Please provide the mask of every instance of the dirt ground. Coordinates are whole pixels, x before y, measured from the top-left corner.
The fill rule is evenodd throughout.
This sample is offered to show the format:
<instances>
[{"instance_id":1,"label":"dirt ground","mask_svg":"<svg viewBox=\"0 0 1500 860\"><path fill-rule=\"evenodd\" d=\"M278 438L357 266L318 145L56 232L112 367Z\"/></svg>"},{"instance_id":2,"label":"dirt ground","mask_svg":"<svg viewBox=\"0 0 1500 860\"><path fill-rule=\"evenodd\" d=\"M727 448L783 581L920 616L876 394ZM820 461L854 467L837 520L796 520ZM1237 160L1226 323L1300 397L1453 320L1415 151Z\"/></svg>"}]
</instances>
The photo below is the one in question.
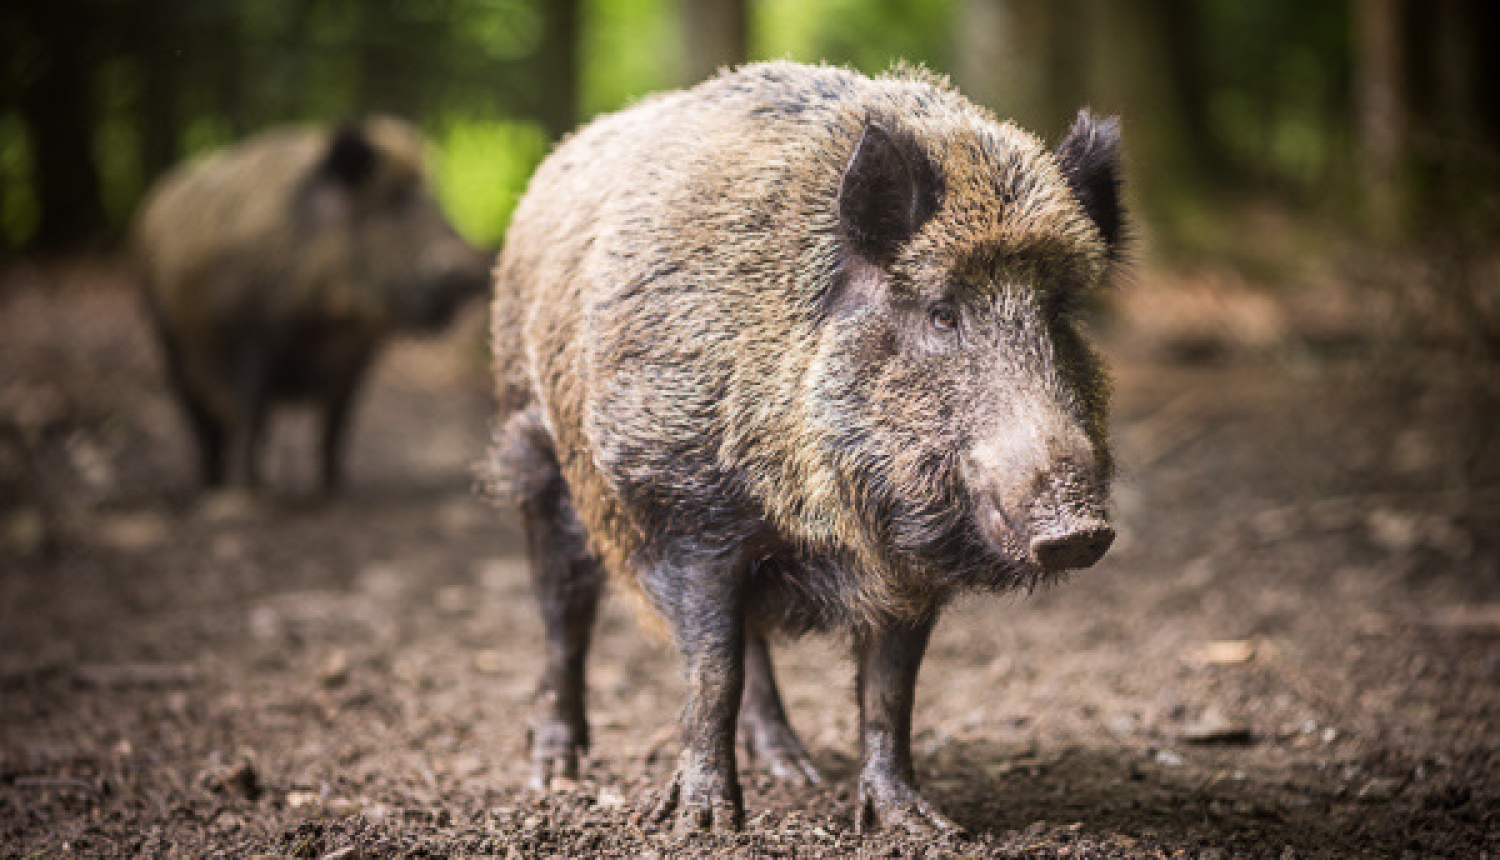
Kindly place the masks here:
<instances>
[{"instance_id":1,"label":"dirt ground","mask_svg":"<svg viewBox=\"0 0 1500 860\"><path fill-rule=\"evenodd\" d=\"M951 611L940 627L921 678L914 744L927 794L969 830L961 839L855 835L851 822L856 746L851 668L842 642L821 638L780 644L776 655L792 718L828 779L818 788L783 787L743 761L748 823L742 834L679 841L641 825L638 814L670 773L682 690L673 653L641 631L626 600L608 605L590 668L595 751L579 781L547 796L525 788L524 725L541 644L514 516L476 497L472 468L483 453L489 419L479 309L446 339L396 345L381 363L356 420L348 494L327 504L313 498L310 423L295 414L275 427L267 499L195 498L190 450L132 298L105 268L63 273L15 268L0 282L0 855L7 857L589 857L1246 857L1500 857L1500 481L1493 472L1493 403L1475 402L1457 360L1425 356L1396 370L1362 346L1169 349L1119 325L1106 340L1117 374L1118 544L1103 564L1033 596L974 597Z\"/></svg>"}]
</instances>

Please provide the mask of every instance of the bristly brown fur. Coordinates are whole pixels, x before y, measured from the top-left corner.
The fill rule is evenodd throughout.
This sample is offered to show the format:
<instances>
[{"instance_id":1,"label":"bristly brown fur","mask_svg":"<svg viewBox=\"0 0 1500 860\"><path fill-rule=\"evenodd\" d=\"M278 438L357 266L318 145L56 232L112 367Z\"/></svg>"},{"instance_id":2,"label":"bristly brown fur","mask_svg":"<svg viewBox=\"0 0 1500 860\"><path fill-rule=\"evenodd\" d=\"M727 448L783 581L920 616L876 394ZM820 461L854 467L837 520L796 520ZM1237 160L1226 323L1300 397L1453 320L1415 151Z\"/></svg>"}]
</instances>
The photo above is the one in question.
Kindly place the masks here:
<instances>
[{"instance_id":1,"label":"bristly brown fur","mask_svg":"<svg viewBox=\"0 0 1500 860\"><path fill-rule=\"evenodd\" d=\"M587 738L583 663L605 568L656 609L682 655L689 694L682 718L684 750L656 817L675 815L679 830L735 828L744 817L733 749L737 733L785 773L815 772L780 705L765 640L774 631L847 630L858 668L862 760L856 809L857 824L953 827L916 792L909 732L917 671L938 611L958 588L1029 589L1057 571L1092 565L1114 538L1103 509L1111 470L1104 430L1108 383L1069 309L1104 276L1117 234L1116 127L1083 117L1055 156L1034 138L965 101L940 77L905 67L874 80L840 69L768 62L725 73L689 91L658 96L582 129L546 159L517 210L496 273L492 330L501 421L491 459L494 490L519 503L547 644L530 749L536 781L575 776Z\"/></svg>"},{"instance_id":2,"label":"bristly brown fur","mask_svg":"<svg viewBox=\"0 0 1500 860\"><path fill-rule=\"evenodd\" d=\"M880 116L942 179L942 201L889 265L889 283L898 300L920 298L923 286L964 268L986 274L964 282L975 303L1026 303L1032 297L1000 291L1003 273L1037 270L1081 288L1098 283L1110 257L1107 238L1085 210L1058 161L1037 139L968 102L936 74L906 67L874 80L840 69L768 62L726 73L691 90L648 98L630 110L598 120L562 144L532 179L496 269L492 332L502 418L545 427L594 549L610 571L635 584L642 559L662 533L692 530L750 541L744 519L757 519L795 554L825 558L842 621L861 626L930 611L952 588L953 570L969 550L953 462L931 452L956 449L961 428L921 419L943 413L954 392L929 389L918 378L893 374L875 394L854 388L860 357L831 342L821 321L827 291L852 265L835 210L840 178L866 122ZM1091 351L1072 341L1058 348L1070 366L1064 399L1081 402L1089 436L1103 446L1105 382ZM930 438L902 437L899 428L926 427ZM871 424L860 413L894 419Z\"/></svg>"}]
</instances>

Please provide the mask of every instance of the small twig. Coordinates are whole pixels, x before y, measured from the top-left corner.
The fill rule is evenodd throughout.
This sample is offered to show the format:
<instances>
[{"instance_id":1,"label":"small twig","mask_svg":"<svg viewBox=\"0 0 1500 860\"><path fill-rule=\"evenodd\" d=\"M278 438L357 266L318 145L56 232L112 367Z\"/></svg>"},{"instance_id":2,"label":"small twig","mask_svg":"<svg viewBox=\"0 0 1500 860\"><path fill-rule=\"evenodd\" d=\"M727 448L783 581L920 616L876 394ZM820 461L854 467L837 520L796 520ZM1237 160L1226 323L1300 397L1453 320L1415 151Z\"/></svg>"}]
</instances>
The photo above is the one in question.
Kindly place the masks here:
<instances>
[{"instance_id":1,"label":"small twig","mask_svg":"<svg viewBox=\"0 0 1500 860\"><path fill-rule=\"evenodd\" d=\"M93 785L81 779L66 777L24 776L16 778L14 785L21 788L52 788L57 789L62 788L79 790L92 793L96 789Z\"/></svg>"},{"instance_id":2,"label":"small twig","mask_svg":"<svg viewBox=\"0 0 1500 860\"><path fill-rule=\"evenodd\" d=\"M290 856L295 857L304 856L303 852L309 848L314 837L310 835L306 837L290 852Z\"/></svg>"},{"instance_id":3,"label":"small twig","mask_svg":"<svg viewBox=\"0 0 1500 860\"><path fill-rule=\"evenodd\" d=\"M112 666L104 665L88 665L76 667L73 675L75 683L87 687L101 687L110 688L190 685L198 682L200 676L197 667L189 664L125 664Z\"/></svg>"}]
</instances>

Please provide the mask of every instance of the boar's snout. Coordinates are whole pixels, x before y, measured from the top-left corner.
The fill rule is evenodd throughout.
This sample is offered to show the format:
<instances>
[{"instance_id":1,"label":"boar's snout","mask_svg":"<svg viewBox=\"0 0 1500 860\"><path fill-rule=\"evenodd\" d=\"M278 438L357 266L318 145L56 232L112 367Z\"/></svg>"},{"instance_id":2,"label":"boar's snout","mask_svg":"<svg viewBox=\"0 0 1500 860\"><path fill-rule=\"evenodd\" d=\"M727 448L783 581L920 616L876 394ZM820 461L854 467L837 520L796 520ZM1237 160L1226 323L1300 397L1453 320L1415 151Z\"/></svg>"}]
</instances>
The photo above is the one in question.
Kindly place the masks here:
<instances>
[{"instance_id":1,"label":"boar's snout","mask_svg":"<svg viewBox=\"0 0 1500 860\"><path fill-rule=\"evenodd\" d=\"M406 299L405 315L410 326L420 331L432 331L445 327L463 304L485 292L488 285L488 262L484 255L464 244L457 243L431 254L425 262L417 289L411 290Z\"/></svg>"},{"instance_id":2,"label":"boar's snout","mask_svg":"<svg viewBox=\"0 0 1500 860\"><path fill-rule=\"evenodd\" d=\"M1115 531L1102 513L1101 491L1089 491L1086 498L1058 498L1058 484L1078 485L1073 482L1060 482L1044 478L1036 482L1041 489L1028 500L1015 500L1008 504L995 493L985 493L978 501L980 531L989 544L1004 556L1050 573L1090 567L1104 556L1114 541Z\"/></svg>"},{"instance_id":3,"label":"boar's snout","mask_svg":"<svg viewBox=\"0 0 1500 860\"><path fill-rule=\"evenodd\" d=\"M1090 444L1081 433L1066 432L1007 435L1004 441L981 447L971 460L969 478L979 532L994 551L1020 565L1050 573L1090 567L1104 557L1116 535L1106 516L1107 478L1099 469Z\"/></svg>"},{"instance_id":4,"label":"boar's snout","mask_svg":"<svg viewBox=\"0 0 1500 860\"><path fill-rule=\"evenodd\" d=\"M1048 572L1087 568L1101 559L1113 543L1115 532L1109 524L1100 520L1090 518L1071 522L1062 527L1033 536L1030 542L1031 555L1036 564Z\"/></svg>"}]
</instances>

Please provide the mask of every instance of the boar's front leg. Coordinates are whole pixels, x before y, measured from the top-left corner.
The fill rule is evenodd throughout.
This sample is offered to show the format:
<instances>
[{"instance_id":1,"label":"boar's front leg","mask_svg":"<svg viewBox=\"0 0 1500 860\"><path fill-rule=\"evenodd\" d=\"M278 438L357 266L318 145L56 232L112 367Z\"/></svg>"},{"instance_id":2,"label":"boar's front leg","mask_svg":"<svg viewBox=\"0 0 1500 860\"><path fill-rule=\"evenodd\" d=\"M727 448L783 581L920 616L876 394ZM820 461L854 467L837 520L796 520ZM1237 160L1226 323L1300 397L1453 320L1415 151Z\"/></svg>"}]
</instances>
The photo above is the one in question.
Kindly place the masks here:
<instances>
[{"instance_id":1,"label":"boar's front leg","mask_svg":"<svg viewBox=\"0 0 1500 860\"><path fill-rule=\"evenodd\" d=\"M233 370L233 389L236 413L229 453L229 477L232 484L244 489L253 489L259 486L259 450L270 403L271 366L273 355L270 348L252 335L241 342L235 354Z\"/></svg>"},{"instance_id":2,"label":"boar's front leg","mask_svg":"<svg viewBox=\"0 0 1500 860\"><path fill-rule=\"evenodd\" d=\"M163 332L162 337L169 379L173 390L189 422L199 454L201 483L207 488L221 487L225 480L225 452L226 430L222 419L199 393L187 369L187 360L171 336Z\"/></svg>"},{"instance_id":3,"label":"boar's front leg","mask_svg":"<svg viewBox=\"0 0 1500 860\"><path fill-rule=\"evenodd\" d=\"M348 433L349 419L358 389L368 363L367 355L360 355L353 358L330 379L323 392L323 423L320 436L321 488L324 495L331 495L339 489L343 478L343 452Z\"/></svg>"},{"instance_id":4,"label":"boar's front leg","mask_svg":"<svg viewBox=\"0 0 1500 860\"><path fill-rule=\"evenodd\" d=\"M930 619L908 624L891 626L860 635L856 641L862 760L855 817L857 830L861 833L884 827L900 827L913 832L954 832L961 829L931 806L917 791L910 746L912 713L917 675L934 622Z\"/></svg>"},{"instance_id":5,"label":"boar's front leg","mask_svg":"<svg viewBox=\"0 0 1500 860\"><path fill-rule=\"evenodd\" d=\"M718 557L660 564L650 575L650 587L668 613L687 673L688 701L682 720L683 749L676 772L651 817L660 823L675 814L675 831L681 836L708 829L721 832L738 829L742 825L743 807L735 755L735 729L744 683L744 630L742 584L735 566Z\"/></svg>"}]
</instances>

